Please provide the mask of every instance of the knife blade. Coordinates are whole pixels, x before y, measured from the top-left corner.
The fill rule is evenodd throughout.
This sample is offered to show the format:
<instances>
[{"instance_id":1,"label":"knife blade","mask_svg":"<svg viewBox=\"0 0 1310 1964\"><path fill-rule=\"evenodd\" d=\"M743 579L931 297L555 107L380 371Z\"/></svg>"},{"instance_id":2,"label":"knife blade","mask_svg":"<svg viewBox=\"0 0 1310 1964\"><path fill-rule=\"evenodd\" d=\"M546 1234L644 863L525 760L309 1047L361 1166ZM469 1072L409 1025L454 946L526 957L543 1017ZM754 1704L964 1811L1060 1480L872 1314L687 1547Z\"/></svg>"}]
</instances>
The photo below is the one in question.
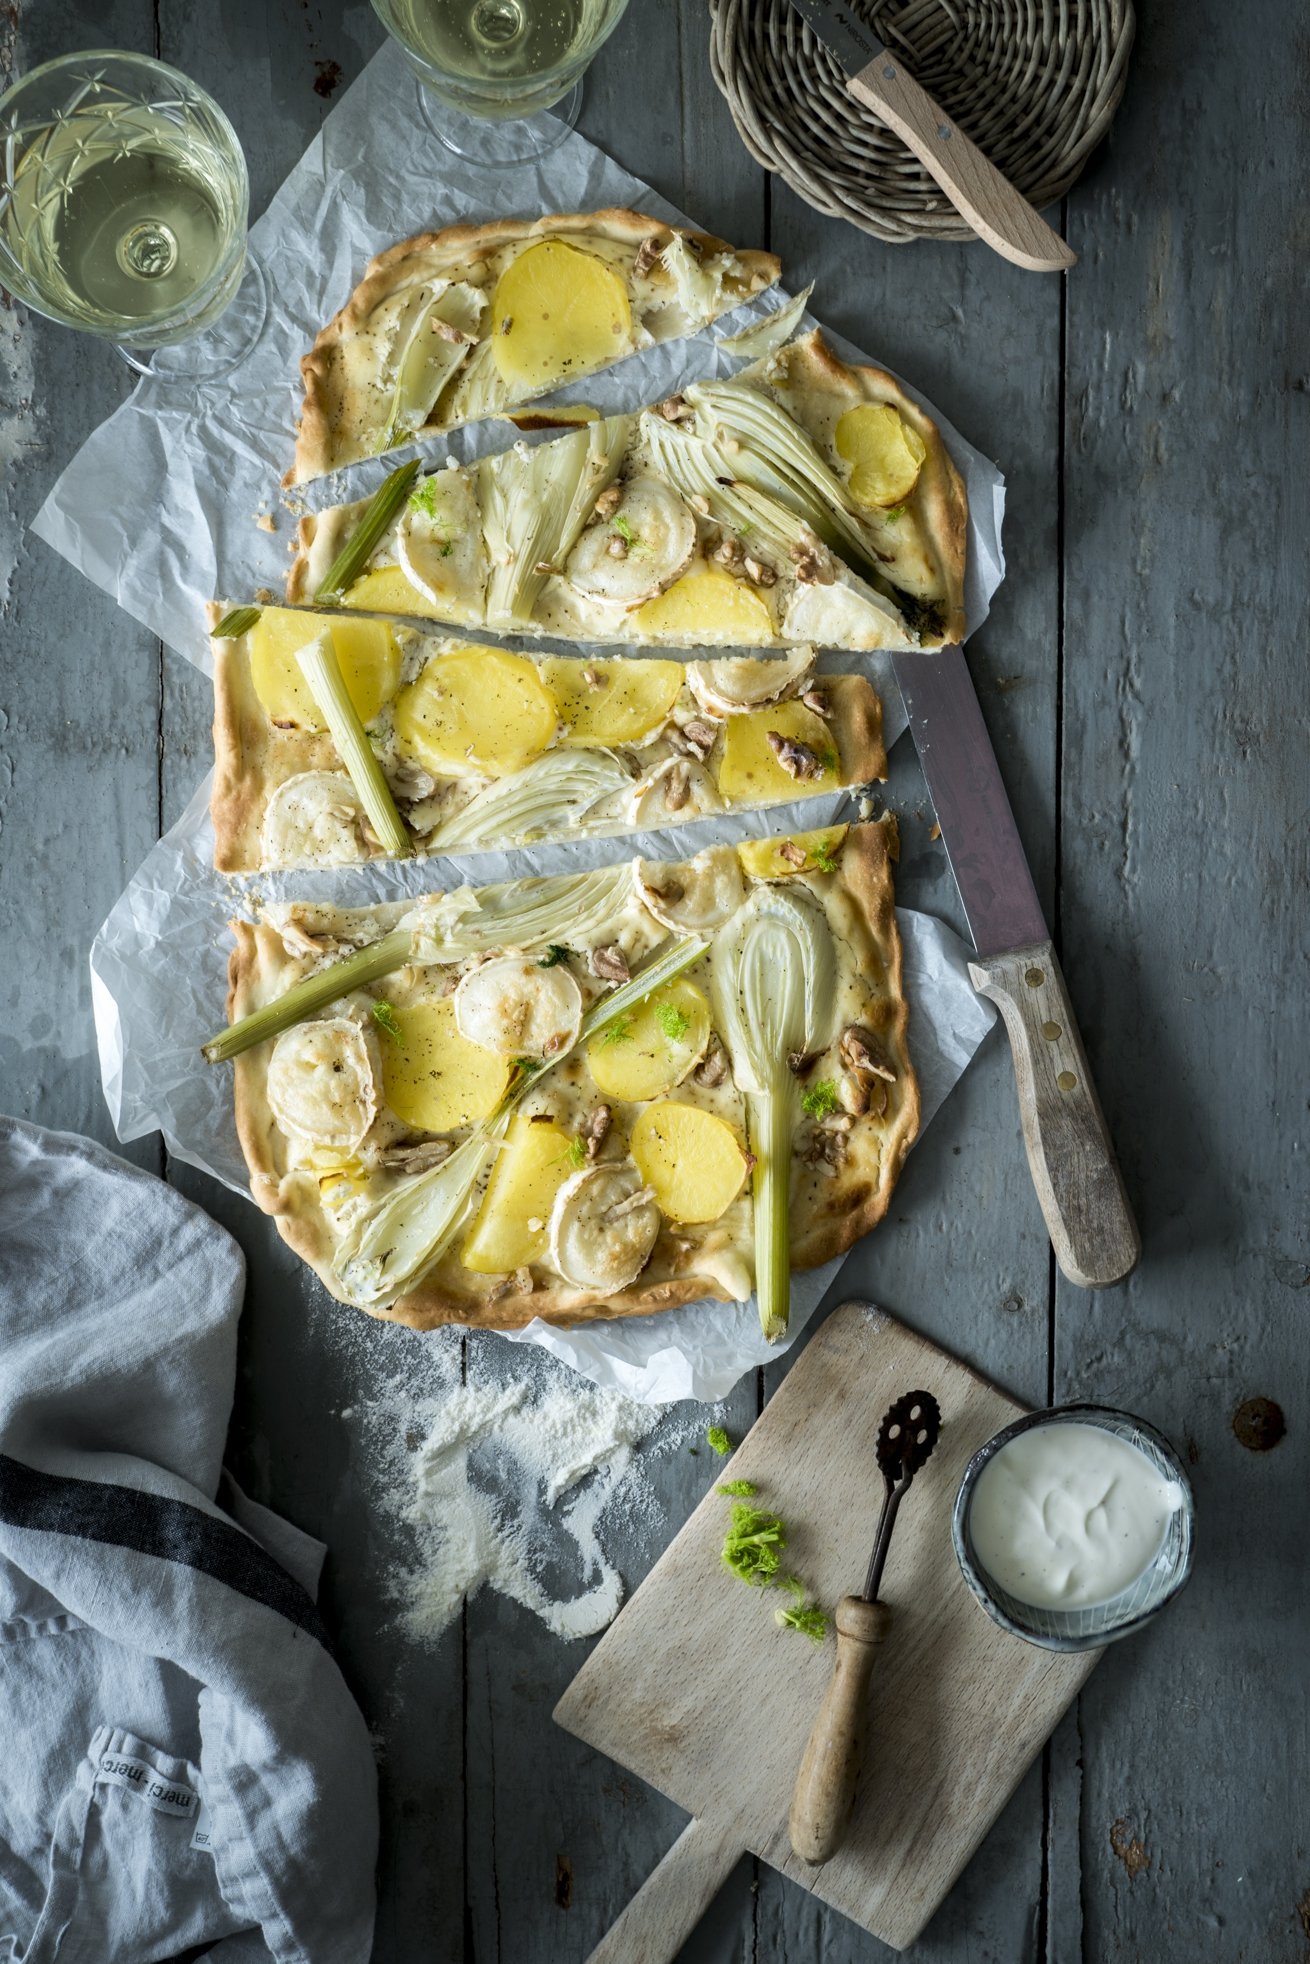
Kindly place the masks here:
<instances>
[{"instance_id":1,"label":"knife blade","mask_svg":"<svg viewBox=\"0 0 1310 1964\"><path fill-rule=\"evenodd\" d=\"M1140 1257L1140 1241L1065 985L962 649L957 646L895 655L893 666L978 959L968 965L973 987L998 1005L1010 1039L1026 1150L1037 1194L1060 1268L1079 1287L1104 1287L1129 1275Z\"/></svg>"},{"instance_id":2,"label":"knife blade","mask_svg":"<svg viewBox=\"0 0 1310 1964\"><path fill-rule=\"evenodd\" d=\"M829 50L841 68L848 91L897 133L936 181L973 230L1000 255L1030 271L1063 271L1076 263L1076 256L1019 192L954 123L908 71L900 56L891 53L874 28L840 0L790 0L791 6Z\"/></svg>"}]
</instances>

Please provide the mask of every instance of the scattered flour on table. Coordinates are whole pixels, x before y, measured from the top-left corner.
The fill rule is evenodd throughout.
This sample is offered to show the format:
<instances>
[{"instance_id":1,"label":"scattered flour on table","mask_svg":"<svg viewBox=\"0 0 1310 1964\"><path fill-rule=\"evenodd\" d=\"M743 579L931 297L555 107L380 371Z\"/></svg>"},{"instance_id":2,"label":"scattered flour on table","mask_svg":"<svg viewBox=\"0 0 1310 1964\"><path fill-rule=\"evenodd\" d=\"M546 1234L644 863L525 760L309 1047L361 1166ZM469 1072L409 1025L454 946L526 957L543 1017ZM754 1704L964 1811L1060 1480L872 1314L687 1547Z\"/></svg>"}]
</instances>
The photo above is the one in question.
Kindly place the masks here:
<instances>
[{"instance_id":1,"label":"scattered flour on table","mask_svg":"<svg viewBox=\"0 0 1310 1964\"><path fill-rule=\"evenodd\" d=\"M434 1644L459 1613L463 1600L485 1585L533 1612L554 1633L565 1638L589 1637L610 1623L623 1601L624 1582L602 1543L601 1527L621 1545L641 1526L661 1525L663 1511L635 1448L658 1428L657 1451L684 1446L712 1420L710 1408L692 1404L677 1408L639 1404L543 1360L522 1375L521 1352L513 1355L514 1380L505 1383L503 1349L495 1377L483 1368L481 1347L469 1344L464 1371L458 1343L428 1339L420 1377L373 1387L339 1414L360 1427L367 1458L378 1474L378 1496L407 1549L392 1572L393 1593L404 1628L418 1641Z\"/></svg>"}]
</instances>

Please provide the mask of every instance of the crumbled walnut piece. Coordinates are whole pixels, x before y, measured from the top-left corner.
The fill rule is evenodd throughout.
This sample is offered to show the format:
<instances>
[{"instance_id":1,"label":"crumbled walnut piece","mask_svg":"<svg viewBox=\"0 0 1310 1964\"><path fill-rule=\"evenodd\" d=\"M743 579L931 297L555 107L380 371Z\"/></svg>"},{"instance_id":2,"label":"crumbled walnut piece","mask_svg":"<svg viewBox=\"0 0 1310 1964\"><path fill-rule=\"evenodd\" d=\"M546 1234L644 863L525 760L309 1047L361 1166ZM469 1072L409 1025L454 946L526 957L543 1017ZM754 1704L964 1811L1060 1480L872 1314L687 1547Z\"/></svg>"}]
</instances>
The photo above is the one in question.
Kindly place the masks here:
<instances>
[{"instance_id":1,"label":"crumbled walnut piece","mask_svg":"<svg viewBox=\"0 0 1310 1964\"><path fill-rule=\"evenodd\" d=\"M517 1292L526 1295L533 1293L534 1287L534 1280L530 1268L524 1264L514 1271L512 1281Z\"/></svg>"},{"instance_id":2,"label":"crumbled walnut piece","mask_svg":"<svg viewBox=\"0 0 1310 1964\"><path fill-rule=\"evenodd\" d=\"M839 1086L839 1096L844 1110L853 1117L861 1117L869 1112L871 1100L870 1093L870 1080L843 1073Z\"/></svg>"},{"instance_id":3,"label":"crumbled walnut piece","mask_svg":"<svg viewBox=\"0 0 1310 1964\"><path fill-rule=\"evenodd\" d=\"M437 316L433 316L428 324L437 337L452 344L467 346L474 345L478 337L473 333L461 329L455 325Z\"/></svg>"},{"instance_id":4,"label":"crumbled walnut piece","mask_svg":"<svg viewBox=\"0 0 1310 1964\"><path fill-rule=\"evenodd\" d=\"M687 802L690 791L690 778L685 764L678 763L669 771L665 782L664 801L668 811L679 811Z\"/></svg>"},{"instance_id":5,"label":"crumbled walnut piece","mask_svg":"<svg viewBox=\"0 0 1310 1964\"><path fill-rule=\"evenodd\" d=\"M739 540L733 537L723 537L714 547L709 555L712 560L728 568L734 568L742 563L744 555L743 548Z\"/></svg>"},{"instance_id":6,"label":"crumbled walnut piece","mask_svg":"<svg viewBox=\"0 0 1310 1964\"><path fill-rule=\"evenodd\" d=\"M611 1127L611 1109L602 1103L594 1108L583 1123L580 1134L585 1144L587 1160L595 1160Z\"/></svg>"},{"instance_id":7,"label":"crumbled walnut piece","mask_svg":"<svg viewBox=\"0 0 1310 1964\"><path fill-rule=\"evenodd\" d=\"M818 1052L809 1053L800 1051L787 1052L787 1064L792 1073L799 1078L803 1078L809 1074L817 1060Z\"/></svg>"},{"instance_id":8,"label":"crumbled walnut piece","mask_svg":"<svg viewBox=\"0 0 1310 1964\"><path fill-rule=\"evenodd\" d=\"M495 1283L489 1291L486 1300L487 1306L491 1306L515 1291L514 1277L505 1276Z\"/></svg>"},{"instance_id":9,"label":"crumbled walnut piece","mask_svg":"<svg viewBox=\"0 0 1310 1964\"><path fill-rule=\"evenodd\" d=\"M604 686L607 678L595 667L589 665L582 670L582 678L588 689L595 690Z\"/></svg>"},{"instance_id":10,"label":"crumbled walnut piece","mask_svg":"<svg viewBox=\"0 0 1310 1964\"><path fill-rule=\"evenodd\" d=\"M778 731L768 730L766 739L781 768L794 779L803 781L817 778L822 774L823 766L818 753L809 746Z\"/></svg>"},{"instance_id":11,"label":"crumbled walnut piece","mask_svg":"<svg viewBox=\"0 0 1310 1964\"><path fill-rule=\"evenodd\" d=\"M674 394L657 404L658 411L665 420L674 423L686 420L694 416L694 410L682 394Z\"/></svg>"},{"instance_id":12,"label":"crumbled walnut piece","mask_svg":"<svg viewBox=\"0 0 1310 1964\"><path fill-rule=\"evenodd\" d=\"M728 1062L725 1049L716 1037L693 1073L694 1082L705 1088L714 1088L725 1081L728 1071Z\"/></svg>"},{"instance_id":13,"label":"crumbled walnut piece","mask_svg":"<svg viewBox=\"0 0 1310 1964\"><path fill-rule=\"evenodd\" d=\"M545 1042L542 1047L543 1058L552 1057L565 1047L568 1040L565 1034L561 1032L554 1032Z\"/></svg>"},{"instance_id":14,"label":"crumbled walnut piece","mask_svg":"<svg viewBox=\"0 0 1310 1964\"><path fill-rule=\"evenodd\" d=\"M620 944L616 943L595 947L590 951L589 964L593 974L604 980L625 983L632 979L629 962Z\"/></svg>"},{"instance_id":15,"label":"crumbled walnut piece","mask_svg":"<svg viewBox=\"0 0 1310 1964\"><path fill-rule=\"evenodd\" d=\"M825 720L829 719L831 712L826 692L817 688L810 688L803 692L800 701L814 713Z\"/></svg>"},{"instance_id":16,"label":"crumbled walnut piece","mask_svg":"<svg viewBox=\"0 0 1310 1964\"><path fill-rule=\"evenodd\" d=\"M806 584L832 584L837 576L832 556L815 535L807 529L802 538L791 546L791 555L797 580Z\"/></svg>"},{"instance_id":17,"label":"crumbled walnut piece","mask_svg":"<svg viewBox=\"0 0 1310 1964\"><path fill-rule=\"evenodd\" d=\"M617 483L611 483L596 499L593 508L596 518L604 522L612 517L617 510L622 500L622 487Z\"/></svg>"},{"instance_id":18,"label":"crumbled walnut piece","mask_svg":"<svg viewBox=\"0 0 1310 1964\"><path fill-rule=\"evenodd\" d=\"M394 797L404 802L416 802L430 797L436 791L436 778L421 766L405 758L394 757L383 763L384 773Z\"/></svg>"},{"instance_id":19,"label":"crumbled walnut piece","mask_svg":"<svg viewBox=\"0 0 1310 1964\"><path fill-rule=\"evenodd\" d=\"M627 542L617 531L607 540L605 548L607 555L618 560L624 560L628 557L629 549Z\"/></svg>"},{"instance_id":20,"label":"crumbled walnut piece","mask_svg":"<svg viewBox=\"0 0 1310 1964\"><path fill-rule=\"evenodd\" d=\"M750 555L746 555L743 560L743 568L747 577L755 586L766 589L776 585L776 575L772 568Z\"/></svg>"},{"instance_id":21,"label":"crumbled walnut piece","mask_svg":"<svg viewBox=\"0 0 1310 1964\"><path fill-rule=\"evenodd\" d=\"M806 853L794 840L786 839L779 843L778 851L779 857L783 859L789 864L799 869L804 867L806 863Z\"/></svg>"},{"instance_id":22,"label":"crumbled walnut piece","mask_svg":"<svg viewBox=\"0 0 1310 1964\"><path fill-rule=\"evenodd\" d=\"M827 1176L834 1176L846 1162L848 1139L847 1133L815 1128L811 1134L804 1151L804 1158L819 1171Z\"/></svg>"},{"instance_id":23,"label":"crumbled walnut piece","mask_svg":"<svg viewBox=\"0 0 1310 1964\"><path fill-rule=\"evenodd\" d=\"M872 1034L861 1026L851 1025L843 1031L839 1044L839 1055L844 1066L856 1076L882 1079L889 1084L898 1080L896 1069L885 1057Z\"/></svg>"},{"instance_id":24,"label":"crumbled walnut piece","mask_svg":"<svg viewBox=\"0 0 1310 1964\"><path fill-rule=\"evenodd\" d=\"M633 263L632 272L634 279L643 279L649 274L662 249L662 244L658 235L649 235L640 245Z\"/></svg>"},{"instance_id":25,"label":"crumbled walnut piece","mask_svg":"<svg viewBox=\"0 0 1310 1964\"><path fill-rule=\"evenodd\" d=\"M717 732L712 724L702 718L692 718L679 727L680 738L690 752L701 762L709 755L717 739Z\"/></svg>"}]
</instances>

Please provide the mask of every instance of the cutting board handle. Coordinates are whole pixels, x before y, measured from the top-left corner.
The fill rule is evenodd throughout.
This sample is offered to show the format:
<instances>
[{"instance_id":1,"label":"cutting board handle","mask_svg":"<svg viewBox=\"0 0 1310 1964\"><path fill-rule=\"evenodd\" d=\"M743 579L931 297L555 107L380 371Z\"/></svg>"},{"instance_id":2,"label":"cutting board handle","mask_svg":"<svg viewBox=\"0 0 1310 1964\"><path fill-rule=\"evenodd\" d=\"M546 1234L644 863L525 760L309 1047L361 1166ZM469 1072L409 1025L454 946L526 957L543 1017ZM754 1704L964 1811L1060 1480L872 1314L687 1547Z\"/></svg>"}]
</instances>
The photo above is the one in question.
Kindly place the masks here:
<instances>
[{"instance_id":1,"label":"cutting board handle","mask_svg":"<svg viewBox=\"0 0 1310 1964\"><path fill-rule=\"evenodd\" d=\"M845 1836L864 1753L867 1730L868 1687L877 1652L884 1642L892 1620L888 1605L848 1596L837 1603L835 1614L837 1652L834 1670L802 1756L792 1800L788 1824L792 1849L803 1860L815 1867L830 1860Z\"/></svg>"},{"instance_id":2,"label":"cutting board handle","mask_svg":"<svg viewBox=\"0 0 1310 1964\"><path fill-rule=\"evenodd\" d=\"M1078 1286L1098 1289L1124 1279L1136 1266L1142 1247L1060 969L1050 941L969 963L974 988L998 1004L1012 1047L1023 1132L1033 1181L1060 1269Z\"/></svg>"},{"instance_id":3,"label":"cutting board handle","mask_svg":"<svg viewBox=\"0 0 1310 1964\"><path fill-rule=\"evenodd\" d=\"M711 1827L694 1817L588 1958L587 1964L671 1964L744 1851L739 1829Z\"/></svg>"}]
</instances>

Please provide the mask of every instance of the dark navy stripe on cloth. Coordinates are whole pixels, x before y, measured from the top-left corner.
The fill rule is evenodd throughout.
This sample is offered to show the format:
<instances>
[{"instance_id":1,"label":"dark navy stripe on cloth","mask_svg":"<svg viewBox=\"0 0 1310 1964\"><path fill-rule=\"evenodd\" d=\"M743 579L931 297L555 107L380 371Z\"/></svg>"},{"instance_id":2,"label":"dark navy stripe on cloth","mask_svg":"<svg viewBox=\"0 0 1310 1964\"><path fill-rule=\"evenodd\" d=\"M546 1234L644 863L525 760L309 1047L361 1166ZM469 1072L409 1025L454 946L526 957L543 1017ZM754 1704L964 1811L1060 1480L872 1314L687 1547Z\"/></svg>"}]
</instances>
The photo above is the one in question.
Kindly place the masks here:
<instances>
[{"instance_id":1,"label":"dark navy stripe on cloth","mask_svg":"<svg viewBox=\"0 0 1310 1964\"><path fill-rule=\"evenodd\" d=\"M169 1496L43 1472L0 1453L0 1520L23 1529L62 1534L146 1554L193 1568L280 1615L330 1650L328 1633L310 1596L260 1545L232 1522L209 1515L187 1502Z\"/></svg>"}]
</instances>

